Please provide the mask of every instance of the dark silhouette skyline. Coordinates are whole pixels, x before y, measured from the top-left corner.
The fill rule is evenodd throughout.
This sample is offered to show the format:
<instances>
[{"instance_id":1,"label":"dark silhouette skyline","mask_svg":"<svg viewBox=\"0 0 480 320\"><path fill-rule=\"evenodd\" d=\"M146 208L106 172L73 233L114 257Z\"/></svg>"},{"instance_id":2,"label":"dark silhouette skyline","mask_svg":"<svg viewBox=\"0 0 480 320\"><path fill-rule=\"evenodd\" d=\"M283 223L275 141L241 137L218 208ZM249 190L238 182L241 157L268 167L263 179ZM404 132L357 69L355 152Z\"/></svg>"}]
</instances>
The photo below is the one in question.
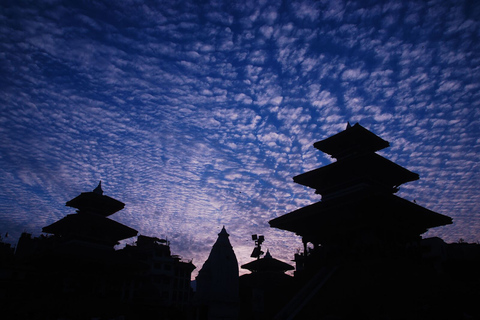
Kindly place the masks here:
<instances>
[{"instance_id":1,"label":"dark silhouette skyline","mask_svg":"<svg viewBox=\"0 0 480 320\"><path fill-rule=\"evenodd\" d=\"M171 253L168 239L138 235L138 231L108 218L125 208L124 203L103 194L101 183L91 192L84 192L65 204L78 210L43 228L46 234L36 238L24 232L14 250L8 243L0 242L0 299L4 307L2 313L13 319L183 319L187 320L288 319L474 319L480 317L478 304L480 280L480 245L461 242L448 244L438 237L421 237L428 229L451 224L452 218L434 212L394 195L403 183L418 179L418 175L375 153L390 144L357 123L330 137L313 144L320 150L328 153L338 161L294 177L294 181L312 188L322 195L322 201L293 211L270 221L270 226L294 232L302 237L305 249L294 254L295 267L272 257L269 249L263 257L264 235L252 235L255 245L250 262L242 265L250 274L239 275L238 260L224 225L196 278L196 292L192 289L191 278L195 265ZM136 236L136 242L116 251L115 246L121 241ZM284 273L295 269L293 277Z\"/></svg>"},{"instance_id":2,"label":"dark silhouette skyline","mask_svg":"<svg viewBox=\"0 0 480 320\"><path fill-rule=\"evenodd\" d=\"M263 234L269 241L267 245L276 258L286 261L302 243L294 234L269 228L268 221L321 198L291 181L292 176L329 163L332 159L310 147L312 143L343 130L347 121L359 123L393 144L381 155L418 174L422 178L406 185L397 195L433 211L453 217L454 225L434 229L428 234L453 242L461 238L468 242L479 242L480 223L478 182L480 178L480 130L478 108L480 100L480 46L477 21L480 7L476 1L447 1L389 0L364 2L299 0L285 1L182 1L183 6L171 1L114 1L96 0L93 4L81 1L7 1L0 2L0 55L0 142L0 234L13 246L24 231L39 237L42 228L66 215L62 205L83 191L93 189L101 179L106 193L128 204L115 220L148 236L171 239L172 250L195 261L205 261L211 249L206 229L218 234L224 224L229 231L241 265L250 262L250 234Z\"/></svg>"},{"instance_id":3,"label":"dark silhouette skyline","mask_svg":"<svg viewBox=\"0 0 480 320\"><path fill-rule=\"evenodd\" d=\"M193 314L192 305L193 291L190 285L191 274L195 267L192 262L182 261L180 257L172 254L168 240L139 235L136 230L108 218L125 207L124 203L103 194L101 183L91 192L84 192L65 204L78 210L75 214L71 214L43 228L43 232L49 234L35 237L27 233L23 233L14 251L2 250L1 289L2 314L10 319L145 319L149 318L164 319L190 319ZM119 250L113 249L120 241L137 235L135 245L127 245Z\"/></svg>"},{"instance_id":4,"label":"dark silhouette skyline","mask_svg":"<svg viewBox=\"0 0 480 320\"><path fill-rule=\"evenodd\" d=\"M421 238L428 229L451 224L452 218L434 212L395 195L402 184L419 179L418 175L375 153L387 147L389 143L358 124L351 126L349 122L344 131L315 143L314 147L332 156L336 161L326 166L295 176L294 181L313 189L323 197L321 201L293 211L270 221L270 226L294 232L303 238L304 250L295 255L296 268L295 277L297 287L292 298L275 313L274 319L381 319L385 318L414 319L433 319L478 318L480 314L476 301L480 298L480 275L473 270L480 265L480 244L460 249L437 238ZM460 292L451 293L454 283ZM457 272L464 267L466 273L460 276Z\"/></svg>"}]
</instances>

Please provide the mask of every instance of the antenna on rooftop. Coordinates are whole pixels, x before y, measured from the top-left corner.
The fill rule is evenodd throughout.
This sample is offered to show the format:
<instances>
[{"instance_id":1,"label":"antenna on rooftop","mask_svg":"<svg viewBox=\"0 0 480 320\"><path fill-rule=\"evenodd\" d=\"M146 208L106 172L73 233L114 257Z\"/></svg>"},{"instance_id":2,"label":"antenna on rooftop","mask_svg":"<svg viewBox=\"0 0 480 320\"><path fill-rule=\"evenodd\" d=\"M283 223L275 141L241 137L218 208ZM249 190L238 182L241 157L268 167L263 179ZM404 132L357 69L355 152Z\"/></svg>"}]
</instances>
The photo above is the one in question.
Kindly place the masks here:
<instances>
[{"instance_id":1,"label":"antenna on rooftop","mask_svg":"<svg viewBox=\"0 0 480 320\"><path fill-rule=\"evenodd\" d=\"M251 255L252 258L255 258L260 259L261 255L264 254L264 253L265 252L261 251L261 245L264 241L265 239L263 235L261 235L257 236L257 234L253 234L255 235L252 235L252 240L255 241L255 247Z\"/></svg>"}]
</instances>

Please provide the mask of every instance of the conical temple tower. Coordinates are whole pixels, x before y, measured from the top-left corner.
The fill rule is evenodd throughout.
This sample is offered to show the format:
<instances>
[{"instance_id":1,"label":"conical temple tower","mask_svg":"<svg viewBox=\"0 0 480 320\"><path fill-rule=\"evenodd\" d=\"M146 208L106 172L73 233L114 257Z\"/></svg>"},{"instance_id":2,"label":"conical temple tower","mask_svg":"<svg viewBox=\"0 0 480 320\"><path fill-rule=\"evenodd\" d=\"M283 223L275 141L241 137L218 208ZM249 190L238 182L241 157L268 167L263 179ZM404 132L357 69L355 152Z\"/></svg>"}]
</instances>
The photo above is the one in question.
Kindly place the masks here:
<instances>
[{"instance_id":1,"label":"conical temple tower","mask_svg":"<svg viewBox=\"0 0 480 320\"><path fill-rule=\"evenodd\" d=\"M198 319L207 319L211 320L216 319L238 319L239 277L238 263L232 246L229 240L229 235L224 227L223 227L212 249L208 258L196 278L197 284L197 290L195 299L199 307Z\"/></svg>"},{"instance_id":2,"label":"conical temple tower","mask_svg":"<svg viewBox=\"0 0 480 320\"><path fill-rule=\"evenodd\" d=\"M304 255L297 255L297 271L303 267L301 260L308 256L325 262L333 259L349 257L361 258L366 256L390 254L406 248L408 244L419 240L421 234L431 228L452 223L452 218L434 212L394 195L401 184L418 179L418 175L380 156L376 152L389 146L389 143L358 124L352 126L348 125L346 130L326 139L315 143L314 147L330 155L337 160L329 165L304 173L293 178L296 183L315 189L315 193L323 195L321 201L286 214L270 221L271 227L291 231L302 237L305 248ZM307 250L307 243L313 244L313 249Z\"/></svg>"}]
</instances>

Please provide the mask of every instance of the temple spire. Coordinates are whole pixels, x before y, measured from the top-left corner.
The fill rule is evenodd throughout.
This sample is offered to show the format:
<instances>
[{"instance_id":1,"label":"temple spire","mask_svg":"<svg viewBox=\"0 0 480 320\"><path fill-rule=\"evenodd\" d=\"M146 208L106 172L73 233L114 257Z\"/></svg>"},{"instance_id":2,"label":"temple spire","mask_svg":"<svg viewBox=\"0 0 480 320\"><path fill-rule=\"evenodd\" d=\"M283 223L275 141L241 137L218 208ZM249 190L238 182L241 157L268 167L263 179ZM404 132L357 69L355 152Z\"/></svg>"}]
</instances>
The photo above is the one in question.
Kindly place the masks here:
<instances>
[{"instance_id":1,"label":"temple spire","mask_svg":"<svg viewBox=\"0 0 480 320\"><path fill-rule=\"evenodd\" d=\"M207 319L218 319L233 320L238 318L238 304L239 292L238 281L239 273L237 260L231 244L229 240L229 236L224 226L212 248L208 258L199 272L196 278L197 284L197 303L208 311Z\"/></svg>"},{"instance_id":2,"label":"temple spire","mask_svg":"<svg viewBox=\"0 0 480 320\"><path fill-rule=\"evenodd\" d=\"M218 235L218 236L222 236L222 237L224 236L229 237L229 235L226 230L225 227L224 225L221 231Z\"/></svg>"},{"instance_id":3,"label":"temple spire","mask_svg":"<svg viewBox=\"0 0 480 320\"><path fill-rule=\"evenodd\" d=\"M103 195L103 191L101 185L101 180L98 185L93 191L95 193L101 195Z\"/></svg>"}]
</instances>

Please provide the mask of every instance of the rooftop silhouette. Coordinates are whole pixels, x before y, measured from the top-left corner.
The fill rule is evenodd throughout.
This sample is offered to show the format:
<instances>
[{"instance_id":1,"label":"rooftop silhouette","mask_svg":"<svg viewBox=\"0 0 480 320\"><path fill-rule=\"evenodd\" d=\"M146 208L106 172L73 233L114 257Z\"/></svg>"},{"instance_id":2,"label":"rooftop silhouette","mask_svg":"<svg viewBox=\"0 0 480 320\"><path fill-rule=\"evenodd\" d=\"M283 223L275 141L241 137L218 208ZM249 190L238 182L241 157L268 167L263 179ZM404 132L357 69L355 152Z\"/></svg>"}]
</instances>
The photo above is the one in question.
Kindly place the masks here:
<instances>
[{"instance_id":1,"label":"rooftop silhouette","mask_svg":"<svg viewBox=\"0 0 480 320\"><path fill-rule=\"evenodd\" d=\"M348 125L346 130L324 140L314 143L315 147L330 154L338 160L326 166L293 177L295 182L312 188L322 196L322 200L269 221L271 227L294 232L301 237L305 246L302 261L296 271L308 267L309 260L321 259L323 264L328 258L341 259L357 256L379 255L397 249L402 250L407 244L419 240L421 235L430 228L451 224L452 219L394 195L398 191L401 184L418 179L418 175L386 159L374 152L389 146L389 143L380 138L357 123L352 126ZM315 248L310 254L306 251L307 243L311 243Z\"/></svg>"},{"instance_id":2,"label":"rooftop silhouette","mask_svg":"<svg viewBox=\"0 0 480 320\"><path fill-rule=\"evenodd\" d=\"M216 240L207 259L203 265L196 278L197 292L196 290L195 302L198 308L197 318L213 320L216 319L238 319L239 295L238 279L239 275L237 259L232 246L229 240L229 235L224 227L223 227Z\"/></svg>"},{"instance_id":3,"label":"rooftop silhouette","mask_svg":"<svg viewBox=\"0 0 480 320\"><path fill-rule=\"evenodd\" d=\"M272 227L293 232L302 237L303 251L294 254L295 267L273 257L268 249L265 255L261 248L266 237L253 235L255 246L251 256L253 260L240 266L252 272L240 277L237 258L225 226L220 231L207 259L196 277L196 293L190 286L191 273L196 268L191 261L184 261L170 251L170 243L165 239L141 235L136 230L108 218L123 209L125 204L104 194L101 183L91 192L84 192L65 204L78 210L43 228L44 235L36 237L23 233L15 249L0 239L0 298L4 307L3 314L15 319L176 319L194 320L245 319L480 319L478 306L480 279L480 245L463 242L447 244L440 238L421 238L428 229L451 224L452 218L432 211L395 195L402 184L419 179L418 175L377 154L379 150L388 147L389 143L358 124L348 125L345 130L331 137L315 143L314 147L332 156L337 162L293 177L294 182L310 187L323 197L320 201L268 221ZM119 250L114 248L119 241L136 237L136 241ZM285 272L295 270L293 278Z\"/></svg>"},{"instance_id":4,"label":"rooftop silhouette","mask_svg":"<svg viewBox=\"0 0 480 320\"><path fill-rule=\"evenodd\" d=\"M458 280L457 267L468 262L478 266L480 259L479 245L472 247L470 256L461 261L454 258L454 247L447 245L441 240L422 239L421 235L431 228L452 224L452 218L432 211L395 195L402 184L419 179L418 175L386 159L375 152L388 147L389 143L358 124L352 126L348 124L345 130L324 140L314 143L314 147L330 155L337 160L329 165L295 176L293 181L309 187L322 196L322 200L269 221L271 227L293 232L302 237L304 248L303 252L295 254L296 269L295 273L296 287L292 298L275 314L274 319L375 319L388 318L411 319L445 319L480 316L474 302L480 295L474 288L480 284L479 273L470 271L467 277L472 283ZM448 292L453 284L457 283L462 293L452 294Z\"/></svg>"},{"instance_id":5,"label":"rooftop silhouette","mask_svg":"<svg viewBox=\"0 0 480 320\"><path fill-rule=\"evenodd\" d=\"M3 252L0 266L2 289L0 297L3 305L2 314L14 319L172 319L190 319L193 314L192 305L193 292L190 286L191 273L196 267L190 262L182 261L180 257L171 254L168 241L154 237L139 235L134 245L126 245L122 250L114 250L114 246L121 240L136 236L139 232L107 217L124 208L125 204L104 194L100 184L91 192L84 192L65 204L79 210L74 214L70 214L56 222L43 228L44 232L50 234L34 238L29 234L23 233L14 252L9 250L9 259L4 259L7 251Z\"/></svg>"}]
</instances>

